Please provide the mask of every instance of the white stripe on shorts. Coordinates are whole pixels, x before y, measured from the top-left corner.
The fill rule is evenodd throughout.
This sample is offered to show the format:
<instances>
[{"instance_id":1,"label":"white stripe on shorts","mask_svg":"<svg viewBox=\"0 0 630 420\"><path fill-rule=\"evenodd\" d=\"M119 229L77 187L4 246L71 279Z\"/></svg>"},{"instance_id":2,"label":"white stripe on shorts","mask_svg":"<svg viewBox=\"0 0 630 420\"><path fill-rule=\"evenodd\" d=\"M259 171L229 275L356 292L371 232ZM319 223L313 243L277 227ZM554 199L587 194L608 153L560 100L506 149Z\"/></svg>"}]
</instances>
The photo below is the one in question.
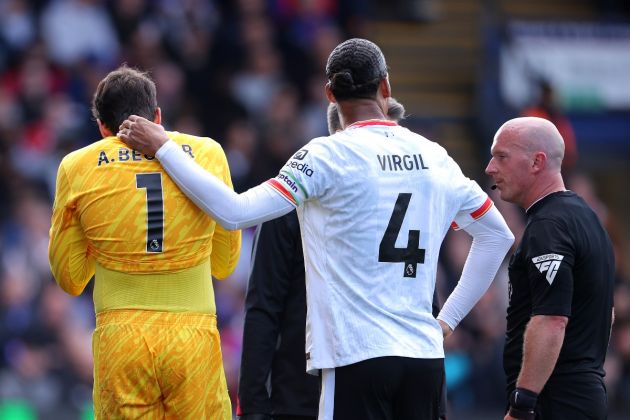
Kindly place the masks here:
<instances>
[{"instance_id":1,"label":"white stripe on shorts","mask_svg":"<svg viewBox=\"0 0 630 420\"><path fill-rule=\"evenodd\" d=\"M329 368L327 369L322 369L321 373L322 377L321 390L320 396L318 420L333 420L334 408L335 380L335 368Z\"/></svg>"}]
</instances>

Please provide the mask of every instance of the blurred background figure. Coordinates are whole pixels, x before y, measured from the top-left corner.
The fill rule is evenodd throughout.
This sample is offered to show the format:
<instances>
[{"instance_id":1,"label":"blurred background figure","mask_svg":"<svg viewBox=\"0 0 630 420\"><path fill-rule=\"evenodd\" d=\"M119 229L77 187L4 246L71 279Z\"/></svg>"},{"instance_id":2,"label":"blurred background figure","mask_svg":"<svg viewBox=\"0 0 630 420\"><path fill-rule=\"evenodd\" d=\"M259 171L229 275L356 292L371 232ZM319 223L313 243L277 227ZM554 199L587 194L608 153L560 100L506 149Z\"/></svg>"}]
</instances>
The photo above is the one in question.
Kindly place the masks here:
<instances>
[{"instance_id":1,"label":"blurred background figure","mask_svg":"<svg viewBox=\"0 0 630 420\"><path fill-rule=\"evenodd\" d=\"M565 143L565 156L562 165L562 169L563 175L568 176L576 169L578 154L575 136L570 120L564 113L561 108L552 86L547 80L541 80L538 85L539 89L539 98L537 103L523 110L522 116L527 116L543 118L552 122L558 129Z\"/></svg>"},{"instance_id":2,"label":"blurred background figure","mask_svg":"<svg viewBox=\"0 0 630 420\"><path fill-rule=\"evenodd\" d=\"M630 84L626 71L630 66L629 3L617 0L530 1L434 0L399 2L407 12L387 1L189 0L174 2L163 0L0 0L0 419L7 411L36 414L40 419L73 419L91 412L91 358L75 358L75 354L91 353L89 338L94 325L91 289L73 301L47 290L52 280L42 246L47 240L56 169L63 155L100 138L88 107L99 80L123 62L150 72L159 82L158 100L163 109L165 128L212 137L222 143L228 158L237 192L263 181L274 160L287 161L285 153L311 138L327 134L323 66L334 45L351 36L367 37L381 46L388 59L394 92L408 110L404 125L441 143L460 164L466 175L487 186L490 181L482 172L488 157L493 134L502 123L538 103L539 81L544 79L552 89L556 105L573 130L577 153L567 186L586 198L586 188L611 236L617 255L617 323L613 329L606 368L612 420L630 412L630 222L630 199L626 193L630 172ZM502 269L487 294L448 341L446 364L451 418L498 418L503 410L504 383L500 355L504 340L508 277ZM228 282L214 283L226 373L233 404L236 396L252 232L245 231L240 265ZM440 257L438 288L443 298L454 288L469 246L466 234L450 232ZM519 241L524 225L523 211L489 193ZM259 78L272 81L273 99L263 104L250 100L261 92L243 90L243 85ZM57 328L45 323L54 309ZM418 18L410 9L426 13Z\"/></svg>"}]
</instances>

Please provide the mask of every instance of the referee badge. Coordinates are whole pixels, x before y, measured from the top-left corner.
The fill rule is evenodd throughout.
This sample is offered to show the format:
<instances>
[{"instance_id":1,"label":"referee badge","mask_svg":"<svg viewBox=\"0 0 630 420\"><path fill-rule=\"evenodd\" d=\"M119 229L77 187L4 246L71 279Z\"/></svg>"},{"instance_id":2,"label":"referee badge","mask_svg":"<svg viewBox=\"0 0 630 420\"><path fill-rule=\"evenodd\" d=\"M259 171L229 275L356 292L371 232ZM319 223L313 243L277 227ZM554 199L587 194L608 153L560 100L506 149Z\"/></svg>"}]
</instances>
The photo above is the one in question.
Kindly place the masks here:
<instances>
[{"instance_id":1,"label":"referee badge","mask_svg":"<svg viewBox=\"0 0 630 420\"><path fill-rule=\"evenodd\" d=\"M532 258L532 261L540 272L542 274L546 273L546 279L551 286L554 280L561 263L564 257L563 255L555 254L551 253Z\"/></svg>"}]
</instances>

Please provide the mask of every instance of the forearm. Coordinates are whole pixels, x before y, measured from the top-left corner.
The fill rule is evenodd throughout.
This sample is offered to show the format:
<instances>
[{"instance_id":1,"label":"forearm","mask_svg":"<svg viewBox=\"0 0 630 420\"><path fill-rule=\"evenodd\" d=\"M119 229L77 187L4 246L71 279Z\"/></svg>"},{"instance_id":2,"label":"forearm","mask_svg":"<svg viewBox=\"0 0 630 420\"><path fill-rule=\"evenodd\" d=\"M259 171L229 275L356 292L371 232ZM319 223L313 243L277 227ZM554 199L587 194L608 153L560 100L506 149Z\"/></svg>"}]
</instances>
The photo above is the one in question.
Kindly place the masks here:
<instances>
[{"instance_id":1,"label":"forearm","mask_svg":"<svg viewBox=\"0 0 630 420\"><path fill-rule=\"evenodd\" d=\"M464 229L473 236L473 242L460 279L456 287L446 301L437 318L444 322L453 330L468 313L486 291L490 285L507 252L513 243L514 237L505 223L503 218L496 208L492 208L481 218Z\"/></svg>"},{"instance_id":2,"label":"forearm","mask_svg":"<svg viewBox=\"0 0 630 420\"><path fill-rule=\"evenodd\" d=\"M538 315L531 318L524 335L523 360L521 370L517 382L517 387L526 389L536 393L540 393L554 369L564 340L566 323L567 317Z\"/></svg>"},{"instance_id":3,"label":"forearm","mask_svg":"<svg viewBox=\"0 0 630 420\"><path fill-rule=\"evenodd\" d=\"M156 156L160 161L163 167L184 193L198 206L228 230L242 229L286 214L295 208L277 193L263 185L255 187L242 194L237 194L212 174L206 171L195 162L187 157L185 153L172 141L168 141L157 151Z\"/></svg>"}]
</instances>

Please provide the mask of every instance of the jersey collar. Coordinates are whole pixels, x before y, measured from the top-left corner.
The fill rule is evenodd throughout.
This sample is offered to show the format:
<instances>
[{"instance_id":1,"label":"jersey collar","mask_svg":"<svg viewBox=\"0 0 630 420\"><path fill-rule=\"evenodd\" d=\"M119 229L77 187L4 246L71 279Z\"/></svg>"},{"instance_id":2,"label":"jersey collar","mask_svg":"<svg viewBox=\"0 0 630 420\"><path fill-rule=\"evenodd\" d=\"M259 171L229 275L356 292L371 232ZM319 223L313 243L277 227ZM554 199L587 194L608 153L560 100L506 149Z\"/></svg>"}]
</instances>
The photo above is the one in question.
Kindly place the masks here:
<instances>
[{"instance_id":1,"label":"jersey collar","mask_svg":"<svg viewBox=\"0 0 630 420\"><path fill-rule=\"evenodd\" d=\"M551 195L558 193L565 193L569 191L570 190L565 189L564 190L554 191L547 194L543 196L538 199L533 203L525 210L526 214L531 214L531 213L537 206L537 204L541 202Z\"/></svg>"},{"instance_id":2,"label":"jersey collar","mask_svg":"<svg viewBox=\"0 0 630 420\"><path fill-rule=\"evenodd\" d=\"M395 126L399 125L396 122L388 120L372 119L369 120L359 121L353 123L346 127L346 129L351 128L357 128L369 126Z\"/></svg>"}]
</instances>

